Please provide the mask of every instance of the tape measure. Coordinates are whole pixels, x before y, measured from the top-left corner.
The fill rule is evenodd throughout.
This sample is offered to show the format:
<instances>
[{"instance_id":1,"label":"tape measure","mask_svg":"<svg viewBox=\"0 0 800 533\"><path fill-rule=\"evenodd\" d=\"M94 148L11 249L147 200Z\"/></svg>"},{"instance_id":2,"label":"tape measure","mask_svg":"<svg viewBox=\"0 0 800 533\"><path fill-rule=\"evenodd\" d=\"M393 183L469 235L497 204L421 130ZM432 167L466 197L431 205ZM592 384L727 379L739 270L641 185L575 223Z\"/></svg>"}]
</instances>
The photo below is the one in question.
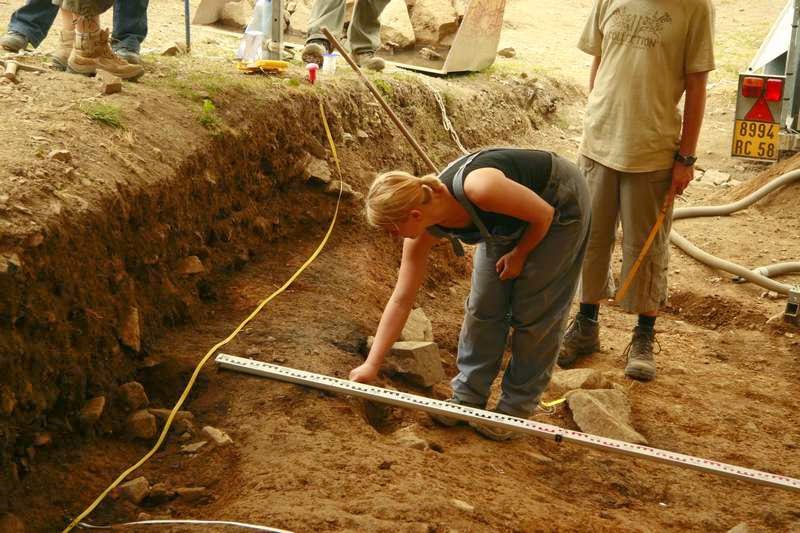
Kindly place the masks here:
<instances>
[{"instance_id":1,"label":"tape measure","mask_svg":"<svg viewBox=\"0 0 800 533\"><path fill-rule=\"evenodd\" d=\"M645 446L566 429L551 425L402 392L373 386L221 353L214 359L223 368L338 393L348 394L369 400L453 417L461 420L476 422L555 440L557 442L567 441L601 450L703 471L709 473L773 487L800 492L800 480L793 478Z\"/></svg>"}]
</instances>

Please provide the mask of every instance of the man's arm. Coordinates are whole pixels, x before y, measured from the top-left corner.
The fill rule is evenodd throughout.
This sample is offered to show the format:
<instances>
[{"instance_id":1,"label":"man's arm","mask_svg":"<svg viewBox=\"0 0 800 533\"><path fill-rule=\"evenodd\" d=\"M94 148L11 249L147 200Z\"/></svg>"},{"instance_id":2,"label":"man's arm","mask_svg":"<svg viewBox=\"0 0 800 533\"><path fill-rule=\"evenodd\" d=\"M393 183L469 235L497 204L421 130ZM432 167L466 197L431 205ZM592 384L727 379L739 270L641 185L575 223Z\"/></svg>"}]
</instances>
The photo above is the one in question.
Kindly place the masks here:
<instances>
[{"instance_id":1,"label":"man's arm","mask_svg":"<svg viewBox=\"0 0 800 533\"><path fill-rule=\"evenodd\" d=\"M593 89L601 60L601 56L600 55L593 56L593 60L590 71L589 88L591 93Z\"/></svg>"},{"instance_id":2,"label":"man's arm","mask_svg":"<svg viewBox=\"0 0 800 533\"><path fill-rule=\"evenodd\" d=\"M679 154L686 156L695 154L704 115L706 100L706 88L708 76L708 72L686 74L686 91L684 105L683 122L681 140L679 146ZM672 186L675 193L680 196L694 177L694 167L685 165L676 161L673 166L673 177Z\"/></svg>"}]
</instances>

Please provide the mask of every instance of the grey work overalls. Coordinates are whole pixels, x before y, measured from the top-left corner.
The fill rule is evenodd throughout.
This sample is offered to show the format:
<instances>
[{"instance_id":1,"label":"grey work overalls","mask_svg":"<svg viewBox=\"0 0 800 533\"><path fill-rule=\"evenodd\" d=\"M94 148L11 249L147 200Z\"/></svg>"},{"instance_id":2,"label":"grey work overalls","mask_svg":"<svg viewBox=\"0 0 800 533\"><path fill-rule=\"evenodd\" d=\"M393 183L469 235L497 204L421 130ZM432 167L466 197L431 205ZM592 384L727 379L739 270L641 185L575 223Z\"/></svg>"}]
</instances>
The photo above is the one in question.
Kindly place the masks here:
<instances>
[{"instance_id":1,"label":"grey work overalls","mask_svg":"<svg viewBox=\"0 0 800 533\"><path fill-rule=\"evenodd\" d=\"M459 339L457 362L459 373L452 381L453 394L459 401L485 406L490 393L490 388L500 369L509 328L513 326L512 341L512 358L503 376L502 391L496 410L514 416L526 418L532 414L542 393L548 385L561 343L566 318L577 287L587 243L590 220L590 195L584 178L577 166L553 154L551 174L548 184L540 196L556 209L550 230L539 244L528 256L519 277L501 282L495 267L497 261L514 247L524 231L524 227L513 235L491 235L477 214L475 208L463 192L464 170L483 151L466 156L450 164L459 166L453 181L454 196L469 214L477 230L471 235L448 232L446 228L436 227L428 228L432 234L471 243L479 243L475 252L471 289L465 304L465 315Z\"/></svg>"}]
</instances>

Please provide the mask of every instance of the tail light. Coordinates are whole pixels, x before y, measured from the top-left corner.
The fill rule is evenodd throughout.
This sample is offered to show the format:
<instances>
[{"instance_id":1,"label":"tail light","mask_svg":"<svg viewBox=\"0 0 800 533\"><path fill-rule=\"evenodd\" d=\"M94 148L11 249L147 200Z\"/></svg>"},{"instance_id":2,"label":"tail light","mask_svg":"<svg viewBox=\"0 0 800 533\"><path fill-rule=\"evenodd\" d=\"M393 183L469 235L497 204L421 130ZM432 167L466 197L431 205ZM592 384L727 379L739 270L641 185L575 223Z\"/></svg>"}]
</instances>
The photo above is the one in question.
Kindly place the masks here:
<instances>
[{"instance_id":1,"label":"tail light","mask_svg":"<svg viewBox=\"0 0 800 533\"><path fill-rule=\"evenodd\" d=\"M757 98L761 96L764 88L764 79L755 77L745 77L742 81L741 92L743 97L753 98Z\"/></svg>"},{"instance_id":2,"label":"tail light","mask_svg":"<svg viewBox=\"0 0 800 533\"><path fill-rule=\"evenodd\" d=\"M783 83L784 83L782 79L767 79L766 83L766 87L765 96L767 101L771 101L773 102L782 100L783 94Z\"/></svg>"}]
</instances>

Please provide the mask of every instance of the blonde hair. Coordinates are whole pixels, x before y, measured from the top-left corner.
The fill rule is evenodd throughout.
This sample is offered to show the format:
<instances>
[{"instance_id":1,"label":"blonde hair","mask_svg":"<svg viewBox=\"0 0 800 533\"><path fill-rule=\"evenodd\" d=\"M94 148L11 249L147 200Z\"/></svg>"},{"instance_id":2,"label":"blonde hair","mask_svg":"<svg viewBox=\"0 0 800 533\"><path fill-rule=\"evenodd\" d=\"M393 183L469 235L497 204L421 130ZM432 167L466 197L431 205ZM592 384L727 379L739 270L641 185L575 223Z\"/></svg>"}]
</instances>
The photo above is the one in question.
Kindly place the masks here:
<instances>
[{"instance_id":1,"label":"blonde hair","mask_svg":"<svg viewBox=\"0 0 800 533\"><path fill-rule=\"evenodd\" d=\"M434 191L441 190L444 186L434 174L418 177L403 171L391 171L380 175L373 181L366 198L366 216L369 224L373 226L379 226L403 221L411 210L431 201Z\"/></svg>"}]
</instances>

